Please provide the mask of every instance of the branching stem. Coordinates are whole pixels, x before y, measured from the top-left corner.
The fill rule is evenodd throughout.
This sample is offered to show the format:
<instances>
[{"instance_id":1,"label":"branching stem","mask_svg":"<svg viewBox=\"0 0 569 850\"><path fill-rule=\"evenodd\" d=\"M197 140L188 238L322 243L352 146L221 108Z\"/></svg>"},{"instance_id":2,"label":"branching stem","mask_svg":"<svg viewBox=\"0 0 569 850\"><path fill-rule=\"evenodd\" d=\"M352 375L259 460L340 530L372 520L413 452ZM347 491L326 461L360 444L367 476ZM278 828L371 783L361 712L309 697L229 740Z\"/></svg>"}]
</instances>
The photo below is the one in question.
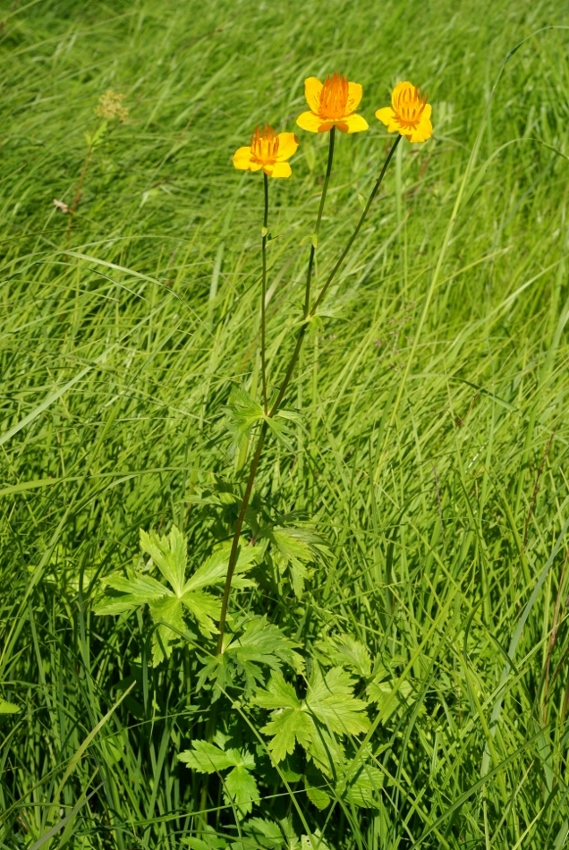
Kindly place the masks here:
<instances>
[{"instance_id":1,"label":"branching stem","mask_svg":"<svg viewBox=\"0 0 569 850\"><path fill-rule=\"evenodd\" d=\"M329 275L316 300L310 312L310 316L314 315L318 307L321 303L329 287L343 263L360 231L382 183L388 166L402 137L398 135L388 153L379 176L375 184L359 219L358 223L340 256Z\"/></svg>"},{"instance_id":2,"label":"branching stem","mask_svg":"<svg viewBox=\"0 0 569 850\"><path fill-rule=\"evenodd\" d=\"M265 243L268 214L268 197L267 178L265 174L265 218L263 242L262 343L263 392L265 416L269 419L277 415L295 369L309 322L315 314L333 280L347 256L365 220L382 183L388 166L402 137L398 135L388 153L381 170L355 229L322 288L311 309L310 298L311 283L317 239L330 177L334 152L335 128L331 128L330 135L328 163L320 201L316 224L308 262L303 321L298 334L294 350L276 399L270 409L267 409L265 363L265 299L266 277ZM216 655L222 652L228 605L232 580L237 560L240 538L245 516L249 503L268 428L268 423L265 419L262 424L255 450L233 538L221 609Z\"/></svg>"}]
</instances>

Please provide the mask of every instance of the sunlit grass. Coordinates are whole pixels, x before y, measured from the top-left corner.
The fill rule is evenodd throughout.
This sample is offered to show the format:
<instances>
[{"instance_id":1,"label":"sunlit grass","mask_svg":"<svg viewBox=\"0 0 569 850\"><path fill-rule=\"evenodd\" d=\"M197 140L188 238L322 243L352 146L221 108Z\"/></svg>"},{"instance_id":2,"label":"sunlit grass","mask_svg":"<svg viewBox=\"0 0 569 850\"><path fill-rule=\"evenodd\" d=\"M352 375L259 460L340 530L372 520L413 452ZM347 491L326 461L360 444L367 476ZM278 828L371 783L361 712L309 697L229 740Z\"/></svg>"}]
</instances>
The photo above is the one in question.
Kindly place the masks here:
<instances>
[{"instance_id":1,"label":"sunlit grass","mask_svg":"<svg viewBox=\"0 0 569 850\"><path fill-rule=\"evenodd\" d=\"M428 91L436 137L418 149L403 143L371 217L325 305L323 325L308 339L287 404L304 415L294 434L295 454L270 443L260 470L258 492L271 516L313 517L332 550L298 607L288 586L261 585L273 620L309 647L339 626L363 642L396 681L409 682L411 696L377 724L372 740L375 762L385 775L380 809L318 811L298 786L295 797L312 831L319 827L331 848L563 848L569 835L567 685L568 360L568 30L545 30L527 40L507 65L484 120L492 88L509 51L541 26L569 24L559 4L464 2L402 3L228 3L193 4L140 2L106 5L48 1L0 12L1 83L2 428L0 620L2 633L0 695L22 709L2 719L1 847L174 848L195 831L202 785L176 758L194 736L204 737L203 705L195 697L195 658L181 652L153 671L146 617L117 621L91 614L99 577L138 557L138 528L184 528L195 567L230 530L233 515L218 483L242 484L246 458L230 446L223 413L234 381L257 392L262 183L231 168L231 155L258 123L290 131L304 106L303 79L339 70L365 85L361 110L371 125L370 133L341 138L319 242L317 280L323 279L360 212L390 140L373 115L398 79L411 79ZM326 156L326 140L302 133L292 178L273 187L269 253L268 360L274 383L300 314L306 259ZM99 98L109 88L123 95L130 119L112 129L92 156L68 241L68 218L51 203L74 201ZM293 811L299 833L304 830L289 794L268 789L256 815L274 819ZM236 841L232 818L220 794L209 823ZM51 840L46 830L73 813ZM481 128L477 158L467 165Z\"/></svg>"}]
</instances>

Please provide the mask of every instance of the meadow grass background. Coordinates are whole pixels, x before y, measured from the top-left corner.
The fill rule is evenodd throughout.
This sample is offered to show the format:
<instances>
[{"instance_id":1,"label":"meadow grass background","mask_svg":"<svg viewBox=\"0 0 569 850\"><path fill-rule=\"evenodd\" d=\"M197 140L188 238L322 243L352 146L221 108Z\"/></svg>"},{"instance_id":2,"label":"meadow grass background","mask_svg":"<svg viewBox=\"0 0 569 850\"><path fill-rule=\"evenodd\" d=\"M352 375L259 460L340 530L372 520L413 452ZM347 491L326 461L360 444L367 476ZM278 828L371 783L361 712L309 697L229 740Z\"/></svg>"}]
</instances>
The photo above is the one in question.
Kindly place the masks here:
<instances>
[{"instance_id":1,"label":"meadow grass background","mask_svg":"<svg viewBox=\"0 0 569 850\"><path fill-rule=\"evenodd\" d=\"M149 665L145 617L121 621L92 615L100 578L138 556L138 528L184 528L195 565L230 532L235 510L221 492L226 485L242 486L245 456L231 448L224 412L232 385L257 388L262 180L233 170L230 157L260 123L291 131L304 104L303 79L339 70L363 84L369 134L341 136L318 248L317 281L329 270L360 211L386 150L387 135L372 115L401 78L424 86L433 105L434 138L421 147L403 143L359 241L326 301L322 323L307 341L287 403L304 417L293 433L294 453L270 442L262 463L256 493L273 517L312 517L332 552L297 605L287 584L234 598L245 611L269 596L271 618L308 647L337 627L355 636L391 673L409 683L408 698L376 729L374 754L385 777L378 809L318 812L299 787L296 797L312 830L318 827L331 848L562 848L569 843L567 562L569 506L568 343L569 29L539 29L569 24L563 2L341 0L290 2L136 0L107 3L44 0L3 6L0 12L1 316L1 447L0 697L18 705L20 713L1 717L0 847L177 848L194 832L199 787L176 755L203 734L205 710L196 699L192 654L180 652L154 671ZM269 358L275 384L294 342L308 249L326 157L326 138L302 133L291 180L271 183ZM72 203L100 95L110 88L123 94L130 114L93 154L68 246L68 218L53 207L52 198ZM275 818L293 810L290 798L266 796L256 814ZM217 832L233 836L219 801ZM525 38L494 89L505 58Z\"/></svg>"}]
</instances>

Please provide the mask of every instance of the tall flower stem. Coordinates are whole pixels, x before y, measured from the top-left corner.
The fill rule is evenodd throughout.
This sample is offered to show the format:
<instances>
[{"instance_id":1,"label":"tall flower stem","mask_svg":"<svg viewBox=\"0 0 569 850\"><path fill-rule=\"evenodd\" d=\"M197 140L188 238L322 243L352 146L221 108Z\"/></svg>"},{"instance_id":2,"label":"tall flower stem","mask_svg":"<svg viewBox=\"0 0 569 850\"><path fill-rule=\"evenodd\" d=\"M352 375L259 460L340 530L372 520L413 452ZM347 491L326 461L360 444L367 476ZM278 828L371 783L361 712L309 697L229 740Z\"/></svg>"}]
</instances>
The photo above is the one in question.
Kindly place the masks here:
<instances>
[{"instance_id":1,"label":"tall flower stem","mask_svg":"<svg viewBox=\"0 0 569 850\"><path fill-rule=\"evenodd\" d=\"M316 238L312 243L308 265L303 322L299 330L295 347L275 401L269 410L265 407L265 420L262 424L251 465L244 495L233 538L221 609L216 655L222 652L228 605L232 580L236 564L241 533L245 516L250 499L264 444L268 428L267 419L273 418L278 413L295 369L309 322L314 315L326 292L349 252L365 220L380 187L390 162L401 138L400 134L392 146L386 158L378 178L352 235L321 290L312 308L310 308L310 289L316 243ZM319 229L332 166L334 147L334 128L331 129L328 162L316 223L315 236Z\"/></svg>"},{"instance_id":2,"label":"tall flower stem","mask_svg":"<svg viewBox=\"0 0 569 850\"><path fill-rule=\"evenodd\" d=\"M248 506L268 427L265 420L262 424L251 466L233 538L222 602L219 624L219 631L216 652L216 656L222 652L224 635L231 584L237 559L240 536L246 512Z\"/></svg>"},{"instance_id":3,"label":"tall flower stem","mask_svg":"<svg viewBox=\"0 0 569 850\"><path fill-rule=\"evenodd\" d=\"M336 127L334 125L329 132L329 145L327 166L321 196L311 246L308 265L305 293L304 318L306 319L309 313L311 289L311 282L313 270L315 254L322 215L327 194L328 186L331 173L334 153Z\"/></svg>"},{"instance_id":4,"label":"tall flower stem","mask_svg":"<svg viewBox=\"0 0 569 850\"><path fill-rule=\"evenodd\" d=\"M276 415L283 399L295 368L310 319L314 316L329 287L349 252L365 220L382 183L388 166L402 137L398 135L388 153L378 177L354 231L327 279L312 308L305 312L304 321L299 331L295 348L277 398L269 414L271 416Z\"/></svg>"},{"instance_id":5,"label":"tall flower stem","mask_svg":"<svg viewBox=\"0 0 569 850\"><path fill-rule=\"evenodd\" d=\"M264 181L264 214L262 234L262 282L261 305L261 362L262 382L263 408L266 414L268 409L267 402L267 382L266 359L266 287L267 273L266 246L268 235L268 218L269 200L268 177L266 173L263 173Z\"/></svg>"},{"instance_id":6,"label":"tall flower stem","mask_svg":"<svg viewBox=\"0 0 569 850\"><path fill-rule=\"evenodd\" d=\"M373 202L383 181L386 171L400 141L402 136L398 135L389 151L382 168L354 231L328 277L310 312L310 316L314 315L318 307L322 301L329 287L348 254L364 223Z\"/></svg>"}]
</instances>

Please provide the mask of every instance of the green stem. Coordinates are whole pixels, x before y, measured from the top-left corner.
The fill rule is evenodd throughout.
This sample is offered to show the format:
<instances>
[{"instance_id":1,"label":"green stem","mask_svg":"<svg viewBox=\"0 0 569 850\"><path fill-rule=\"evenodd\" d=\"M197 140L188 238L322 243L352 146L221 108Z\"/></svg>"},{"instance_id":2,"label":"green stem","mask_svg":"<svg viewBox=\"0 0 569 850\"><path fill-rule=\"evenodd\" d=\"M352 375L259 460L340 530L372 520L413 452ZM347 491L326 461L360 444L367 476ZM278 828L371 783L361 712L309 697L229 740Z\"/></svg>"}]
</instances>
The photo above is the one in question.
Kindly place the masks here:
<instances>
[{"instance_id":1,"label":"green stem","mask_svg":"<svg viewBox=\"0 0 569 850\"><path fill-rule=\"evenodd\" d=\"M330 129L328 158L326 172L319 205L309 258L306 283L304 311L304 318L306 319L309 313L311 288L311 283L315 254L322 215L332 168L333 157L334 153L336 127L334 126Z\"/></svg>"},{"instance_id":2,"label":"green stem","mask_svg":"<svg viewBox=\"0 0 569 850\"><path fill-rule=\"evenodd\" d=\"M295 366L299 356L306 330L308 326L308 322L303 322L298 335L296 345L277 397L269 413L269 417L274 417L278 411L290 382Z\"/></svg>"},{"instance_id":3,"label":"green stem","mask_svg":"<svg viewBox=\"0 0 569 850\"><path fill-rule=\"evenodd\" d=\"M265 420L261 428L250 470L244 495L233 538L224 590L219 623L219 631L216 652L216 656L222 652L224 633L231 585L237 559L240 536L246 512L249 502L268 426Z\"/></svg>"},{"instance_id":4,"label":"green stem","mask_svg":"<svg viewBox=\"0 0 569 850\"><path fill-rule=\"evenodd\" d=\"M266 366L266 309L265 305L266 299L266 281L267 275L266 246L268 234L268 209L269 203L268 176L264 172L264 214L262 236L262 282L261 305L261 360L262 382L263 406L265 413L267 413L267 389Z\"/></svg>"},{"instance_id":5,"label":"green stem","mask_svg":"<svg viewBox=\"0 0 569 850\"><path fill-rule=\"evenodd\" d=\"M268 427L266 420L262 425L251 466L245 491L232 542L220 616L216 655L219 655L222 651L227 612L232 580L237 560L240 536L246 512L248 506ZM300 351L305 332L305 323L301 329L294 352L276 400L268 412L266 381L265 322L266 270L266 247L268 216L268 177L264 174L264 194L265 200L262 245L262 269L261 348L263 399L265 415L272 419L277 413L293 373ZM305 296L304 317L306 318L309 310L311 281L314 262L315 250L332 168L335 138L335 126L330 131L328 158L327 166L318 211L308 265Z\"/></svg>"},{"instance_id":6,"label":"green stem","mask_svg":"<svg viewBox=\"0 0 569 850\"><path fill-rule=\"evenodd\" d=\"M348 253L364 222L373 201L378 192L390 161L401 138L399 135L390 150L355 230L325 283L311 310L309 305L311 280L316 240L312 243L307 276L305 299L304 320L298 334L295 347L277 397L270 410L266 414L267 418L272 418L277 414L293 374L301 349L309 319L313 316L325 293ZM257 442L238 519L233 538L221 609L216 655L222 652L223 642L231 585L237 559L239 542L246 511L248 507L269 424L264 420ZM335 128L331 129L328 162L316 223L315 236L319 229L332 166Z\"/></svg>"},{"instance_id":7,"label":"green stem","mask_svg":"<svg viewBox=\"0 0 569 850\"><path fill-rule=\"evenodd\" d=\"M325 283L308 316L313 316L324 297L335 276L343 263L353 244L365 220L382 183L384 177L389 164L402 137L398 135L393 144L388 154L384 163L380 174L374 186L358 223L353 233Z\"/></svg>"},{"instance_id":8,"label":"green stem","mask_svg":"<svg viewBox=\"0 0 569 850\"><path fill-rule=\"evenodd\" d=\"M269 414L271 417L275 415L283 399L298 359L308 324L308 320L315 314L317 308L322 301L327 290L346 257L364 222L380 187L391 159L402 137L398 135L387 156L379 176L372 190L365 207L353 233L325 283L313 307L305 312L304 321L299 331L295 348L277 398ZM333 142L330 147L333 148Z\"/></svg>"}]
</instances>

